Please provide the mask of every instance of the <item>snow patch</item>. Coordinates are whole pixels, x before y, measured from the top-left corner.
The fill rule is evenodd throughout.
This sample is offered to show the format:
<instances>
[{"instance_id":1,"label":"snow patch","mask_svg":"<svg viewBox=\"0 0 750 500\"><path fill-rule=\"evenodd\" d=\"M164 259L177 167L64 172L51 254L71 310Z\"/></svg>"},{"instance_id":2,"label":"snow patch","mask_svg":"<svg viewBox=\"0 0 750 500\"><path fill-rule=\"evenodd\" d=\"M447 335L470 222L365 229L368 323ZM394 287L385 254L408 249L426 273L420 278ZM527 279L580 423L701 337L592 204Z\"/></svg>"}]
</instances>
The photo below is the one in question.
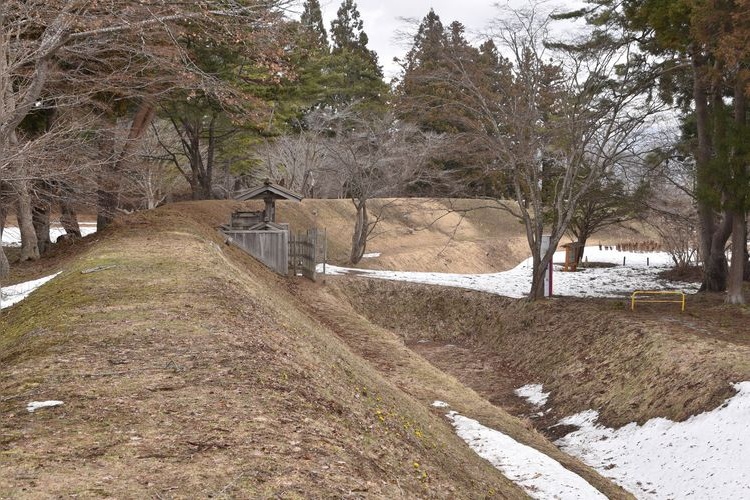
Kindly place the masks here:
<instances>
[{"instance_id":1,"label":"snow patch","mask_svg":"<svg viewBox=\"0 0 750 500\"><path fill-rule=\"evenodd\" d=\"M580 429L562 438L555 443L565 451L576 456L642 499L683 498L750 498L750 477L747 460L750 455L750 381L733 384L739 392L718 408L692 417L683 422L675 422L662 418L651 419L642 426L632 423L616 430L596 424L597 412L590 410L561 420L560 424L578 425Z\"/></svg>"},{"instance_id":2,"label":"snow patch","mask_svg":"<svg viewBox=\"0 0 750 500\"><path fill-rule=\"evenodd\" d=\"M550 392L543 392L543 384L528 384L514 390L516 395L527 400L531 404L536 407L543 407L547 402Z\"/></svg>"},{"instance_id":3,"label":"snow patch","mask_svg":"<svg viewBox=\"0 0 750 500\"><path fill-rule=\"evenodd\" d=\"M349 269L329 264L323 264L321 263L316 265L316 273L323 274L325 270L325 275L332 276L336 276L348 274L349 271L357 271L354 269Z\"/></svg>"},{"instance_id":4,"label":"snow patch","mask_svg":"<svg viewBox=\"0 0 750 500\"><path fill-rule=\"evenodd\" d=\"M60 406L64 404L63 401L55 400L50 400L46 401L40 401L42 402L34 401L27 403L27 408L28 412L32 413L39 409L43 408Z\"/></svg>"},{"instance_id":5,"label":"snow patch","mask_svg":"<svg viewBox=\"0 0 750 500\"><path fill-rule=\"evenodd\" d=\"M586 247L586 257L592 261L610 263L613 267L586 268L577 272L555 272L553 280L553 294L563 296L588 297L624 297L636 290L678 289L687 292L696 292L700 284L668 281L659 278L658 273L672 266L671 257L666 252L655 252L643 253L600 250L596 247ZM404 272L347 268L331 265L326 265L326 275L340 275L354 273L373 278L457 287L482 291L510 297L521 298L527 296L531 284L532 260L527 259L513 269L505 272L485 274L464 274L425 272ZM564 252L556 252L553 261L564 260ZM318 272L322 272L322 265L318 265ZM626 266L621 264L625 256Z\"/></svg>"},{"instance_id":6,"label":"snow patch","mask_svg":"<svg viewBox=\"0 0 750 500\"><path fill-rule=\"evenodd\" d=\"M432 403L433 408L434 407L441 408L446 408L450 406L448 403L438 400L437 400Z\"/></svg>"},{"instance_id":7,"label":"snow patch","mask_svg":"<svg viewBox=\"0 0 750 500\"><path fill-rule=\"evenodd\" d=\"M447 414L458 434L478 455L487 460L507 477L518 484L530 497L538 499L606 499L606 497L578 475L564 468L560 463L546 455L528 446L521 444L503 433L484 426L472 419L460 415L452 411Z\"/></svg>"},{"instance_id":8,"label":"snow patch","mask_svg":"<svg viewBox=\"0 0 750 500\"><path fill-rule=\"evenodd\" d=\"M9 226L4 228L2 235L2 246L20 246L21 242L20 231L18 227L13 226ZM81 231L81 236L86 236L95 233L97 229L95 221L90 223L79 223L79 227ZM55 242L59 236L66 234L65 230L58 224L53 224L50 228L50 237L51 241Z\"/></svg>"},{"instance_id":9,"label":"snow patch","mask_svg":"<svg viewBox=\"0 0 750 500\"><path fill-rule=\"evenodd\" d=\"M58 273L42 278L5 287L0 288L0 309L8 307L17 303L24 299L32 292L61 273L59 271Z\"/></svg>"}]
</instances>

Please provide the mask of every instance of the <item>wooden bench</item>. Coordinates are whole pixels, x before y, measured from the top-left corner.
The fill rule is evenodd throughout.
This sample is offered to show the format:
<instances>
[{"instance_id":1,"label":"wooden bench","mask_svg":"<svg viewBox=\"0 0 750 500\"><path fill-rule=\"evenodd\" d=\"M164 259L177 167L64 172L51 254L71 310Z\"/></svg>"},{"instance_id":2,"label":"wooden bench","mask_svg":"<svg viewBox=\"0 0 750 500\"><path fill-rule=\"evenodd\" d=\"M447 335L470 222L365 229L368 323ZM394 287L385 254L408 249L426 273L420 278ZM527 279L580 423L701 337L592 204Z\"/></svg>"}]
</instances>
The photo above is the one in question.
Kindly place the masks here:
<instances>
[{"instance_id":1,"label":"wooden bench","mask_svg":"<svg viewBox=\"0 0 750 500\"><path fill-rule=\"evenodd\" d=\"M685 311L685 294L681 291L651 291L637 290L632 293L631 298L631 310L635 310L635 306L637 301L644 303L677 303L681 305L681 311ZM668 298L672 296L675 298Z\"/></svg>"}]
</instances>

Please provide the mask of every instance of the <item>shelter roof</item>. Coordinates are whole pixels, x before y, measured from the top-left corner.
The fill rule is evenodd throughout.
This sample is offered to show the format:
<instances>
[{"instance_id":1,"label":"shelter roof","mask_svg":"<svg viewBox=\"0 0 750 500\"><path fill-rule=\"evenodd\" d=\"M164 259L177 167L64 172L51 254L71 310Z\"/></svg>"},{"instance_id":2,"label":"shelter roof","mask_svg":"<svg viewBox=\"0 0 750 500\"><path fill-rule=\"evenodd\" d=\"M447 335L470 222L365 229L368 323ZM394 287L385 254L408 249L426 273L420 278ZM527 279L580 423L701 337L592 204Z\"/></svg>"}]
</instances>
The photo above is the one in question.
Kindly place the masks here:
<instances>
[{"instance_id":1,"label":"shelter roof","mask_svg":"<svg viewBox=\"0 0 750 500\"><path fill-rule=\"evenodd\" d=\"M262 185L257 187L242 191L235 195L235 199L242 201L265 199L270 197L276 200L286 200L300 202L303 198L303 196L288 190L283 187L273 183L266 179Z\"/></svg>"}]
</instances>

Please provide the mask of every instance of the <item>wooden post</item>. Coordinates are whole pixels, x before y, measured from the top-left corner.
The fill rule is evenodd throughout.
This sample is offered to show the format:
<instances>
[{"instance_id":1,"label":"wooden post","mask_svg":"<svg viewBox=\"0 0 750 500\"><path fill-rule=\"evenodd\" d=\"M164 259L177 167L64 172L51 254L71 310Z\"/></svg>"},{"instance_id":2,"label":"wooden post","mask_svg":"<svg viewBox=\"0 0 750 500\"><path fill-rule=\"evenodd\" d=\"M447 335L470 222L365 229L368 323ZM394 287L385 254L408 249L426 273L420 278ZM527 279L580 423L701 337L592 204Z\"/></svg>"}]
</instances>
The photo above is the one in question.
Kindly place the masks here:
<instances>
[{"instance_id":1,"label":"wooden post","mask_svg":"<svg viewBox=\"0 0 750 500\"><path fill-rule=\"evenodd\" d=\"M553 277L552 268L553 270L552 259L551 259L544 273L543 286L544 289L543 294L544 297L551 297L553 288L552 283ZM542 235L540 254L543 256L549 248L550 244L550 235Z\"/></svg>"}]
</instances>

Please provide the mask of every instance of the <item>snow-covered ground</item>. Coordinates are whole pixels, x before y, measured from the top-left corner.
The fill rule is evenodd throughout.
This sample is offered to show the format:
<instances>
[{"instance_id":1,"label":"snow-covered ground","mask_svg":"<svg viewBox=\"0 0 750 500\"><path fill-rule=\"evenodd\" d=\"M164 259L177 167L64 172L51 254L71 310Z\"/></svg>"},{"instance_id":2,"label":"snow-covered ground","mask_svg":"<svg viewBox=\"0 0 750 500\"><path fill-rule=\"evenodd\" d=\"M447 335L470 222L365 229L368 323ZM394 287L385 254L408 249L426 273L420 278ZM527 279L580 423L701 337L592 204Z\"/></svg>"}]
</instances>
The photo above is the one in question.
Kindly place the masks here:
<instances>
[{"instance_id":1,"label":"snow-covered ground","mask_svg":"<svg viewBox=\"0 0 750 500\"><path fill-rule=\"evenodd\" d=\"M717 409L694 416L683 422L675 422L662 418L651 419L642 426L632 423L616 430L597 424L598 412L591 410L563 419L560 424L577 425L580 429L567 435L555 443L566 452L579 458L641 499L750 499L750 381L735 384L738 393ZM539 390L527 391L535 402L538 398Z\"/></svg>"},{"instance_id":2,"label":"snow-covered ground","mask_svg":"<svg viewBox=\"0 0 750 500\"><path fill-rule=\"evenodd\" d=\"M672 266L671 258L664 252L635 253L612 250L601 250L597 247L586 247L585 258L592 262L614 263L614 267L602 267L590 268L575 272L554 272L553 277L553 291L554 295L585 297L615 297L627 295L636 290L678 289L687 292L697 291L699 285L694 283L669 282L658 278L658 273ZM529 258L513 269L505 272L486 274L463 274L389 271L346 268L330 265L326 265L326 274L333 275L352 273L362 274L374 278L458 287L483 291L505 296L520 298L528 294L531 281L531 259ZM556 252L553 262L561 262L564 258L564 252ZM555 270L559 271L562 266L555 266ZM322 272L322 264L317 271Z\"/></svg>"},{"instance_id":3,"label":"snow-covered ground","mask_svg":"<svg viewBox=\"0 0 750 500\"><path fill-rule=\"evenodd\" d=\"M531 404L536 407L542 407L546 405L550 392L543 392L543 384L528 384L519 388L514 391L516 395L525 399Z\"/></svg>"},{"instance_id":4,"label":"snow-covered ground","mask_svg":"<svg viewBox=\"0 0 750 500\"><path fill-rule=\"evenodd\" d=\"M39 409L59 406L64 404L63 401L55 400L50 400L46 401L32 401L27 404L27 411L32 413Z\"/></svg>"},{"instance_id":5,"label":"snow-covered ground","mask_svg":"<svg viewBox=\"0 0 750 500\"><path fill-rule=\"evenodd\" d=\"M458 435L479 455L501 471L504 475L517 484L531 497L537 499L607 499L603 495L580 476L564 468L560 463L543 453L520 443L503 433L482 425L475 420L463 416L454 411L450 411L446 415L451 421ZM443 408L449 405L443 402L437 401L432 406Z\"/></svg>"},{"instance_id":6,"label":"snow-covered ground","mask_svg":"<svg viewBox=\"0 0 750 500\"><path fill-rule=\"evenodd\" d=\"M20 233L18 228L13 226L5 227L2 234L2 246L19 246L21 242ZM79 225L83 237L96 232L96 223L92 222L80 222ZM53 224L50 229L50 238L53 242L57 240L57 238L65 233L64 229L58 224Z\"/></svg>"},{"instance_id":7,"label":"snow-covered ground","mask_svg":"<svg viewBox=\"0 0 750 500\"><path fill-rule=\"evenodd\" d=\"M17 303L24 299L33 291L59 274L59 273L35 280L14 285L0 288L0 309L8 307ZM11 247L16 246L20 246L21 242L20 233L18 228L14 226L4 227L2 234L2 245ZM96 222L81 222L79 224L81 231L83 237L96 232ZM50 231L50 239L55 242L57 238L65 233L64 229L58 224L52 224Z\"/></svg>"},{"instance_id":8,"label":"snow-covered ground","mask_svg":"<svg viewBox=\"0 0 750 500\"><path fill-rule=\"evenodd\" d=\"M61 273L59 273L45 277L39 279L21 283L14 285L0 288L0 309L8 307L17 303L24 299L32 292Z\"/></svg>"}]
</instances>

